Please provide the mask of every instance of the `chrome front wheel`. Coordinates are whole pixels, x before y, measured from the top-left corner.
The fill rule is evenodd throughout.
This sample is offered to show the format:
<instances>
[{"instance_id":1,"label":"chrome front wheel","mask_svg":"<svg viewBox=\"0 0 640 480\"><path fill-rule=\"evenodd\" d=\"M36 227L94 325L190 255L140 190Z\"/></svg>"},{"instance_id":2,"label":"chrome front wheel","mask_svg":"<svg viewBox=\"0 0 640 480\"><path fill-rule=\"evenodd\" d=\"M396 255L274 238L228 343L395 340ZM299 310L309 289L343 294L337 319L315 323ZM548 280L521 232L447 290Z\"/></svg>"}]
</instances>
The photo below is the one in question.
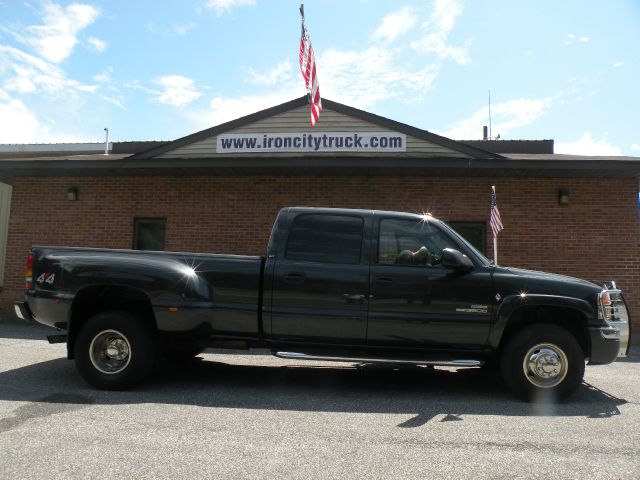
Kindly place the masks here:
<instances>
[{"instance_id":1,"label":"chrome front wheel","mask_svg":"<svg viewBox=\"0 0 640 480\"><path fill-rule=\"evenodd\" d=\"M569 366L567 356L563 350L556 345L549 343L543 343L532 346L525 355L523 361L523 371L528 381L538 388L552 388L562 383L567 373Z\"/></svg>"}]
</instances>

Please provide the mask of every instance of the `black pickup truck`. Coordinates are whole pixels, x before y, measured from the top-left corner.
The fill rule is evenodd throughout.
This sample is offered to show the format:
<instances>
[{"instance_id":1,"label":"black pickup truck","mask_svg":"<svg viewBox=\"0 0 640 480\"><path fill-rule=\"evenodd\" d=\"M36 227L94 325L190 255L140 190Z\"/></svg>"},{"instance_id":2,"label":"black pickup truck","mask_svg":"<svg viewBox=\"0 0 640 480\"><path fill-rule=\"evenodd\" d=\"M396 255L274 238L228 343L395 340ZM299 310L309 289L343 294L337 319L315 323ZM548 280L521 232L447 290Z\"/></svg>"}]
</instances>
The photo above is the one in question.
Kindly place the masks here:
<instances>
[{"instance_id":1,"label":"black pickup truck","mask_svg":"<svg viewBox=\"0 0 640 480\"><path fill-rule=\"evenodd\" d=\"M17 316L67 331L64 335L51 335L50 341L66 341L68 354L86 381L100 389L122 389L134 386L149 374L160 354L172 359L188 359L208 348L265 348L283 358L463 367L498 367L511 390L525 400L560 400L575 391L583 379L585 364L608 364L626 352L629 336L628 311L617 287L547 273L495 266L445 223L428 215L366 210L310 208L284 208L277 216L265 257L35 246L29 254L26 267L26 302L15 302Z\"/></svg>"}]
</instances>

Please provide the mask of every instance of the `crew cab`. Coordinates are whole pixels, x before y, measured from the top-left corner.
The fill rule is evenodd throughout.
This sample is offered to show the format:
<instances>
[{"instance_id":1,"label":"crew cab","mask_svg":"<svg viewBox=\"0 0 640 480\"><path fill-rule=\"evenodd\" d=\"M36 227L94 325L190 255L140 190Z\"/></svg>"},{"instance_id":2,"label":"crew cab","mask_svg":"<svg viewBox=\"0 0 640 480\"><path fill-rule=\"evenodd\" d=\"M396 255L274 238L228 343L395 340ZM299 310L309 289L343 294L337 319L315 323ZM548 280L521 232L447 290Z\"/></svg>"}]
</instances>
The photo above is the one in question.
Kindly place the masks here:
<instances>
[{"instance_id":1,"label":"crew cab","mask_svg":"<svg viewBox=\"0 0 640 480\"><path fill-rule=\"evenodd\" d=\"M26 300L15 304L17 316L66 331L49 339L67 343L67 354L87 382L100 389L126 389L134 386L150 374L160 354L175 360L191 358L207 348L264 348L283 358L464 367L499 367L505 381L517 396L530 401L563 399L576 390L583 379L585 364L607 364L626 354L630 332L628 313L622 294L617 287L564 276L494 265L445 223L429 215L381 211L298 207L282 209L277 216L264 257L43 246L33 246L26 264Z\"/></svg>"}]
</instances>

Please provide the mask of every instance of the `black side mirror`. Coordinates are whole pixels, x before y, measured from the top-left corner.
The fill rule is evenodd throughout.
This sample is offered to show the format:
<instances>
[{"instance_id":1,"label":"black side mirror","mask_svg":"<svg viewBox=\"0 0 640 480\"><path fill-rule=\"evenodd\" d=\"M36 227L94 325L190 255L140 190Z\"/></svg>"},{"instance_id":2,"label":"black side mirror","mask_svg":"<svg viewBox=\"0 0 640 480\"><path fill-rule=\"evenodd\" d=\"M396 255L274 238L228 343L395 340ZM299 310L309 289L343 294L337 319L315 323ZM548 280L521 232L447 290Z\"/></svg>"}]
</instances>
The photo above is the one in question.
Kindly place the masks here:
<instances>
[{"instance_id":1,"label":"black side mirror","mask_svg":"<svg viewBox=\"0 0 640 480\"><path fill-rule=\"evenodd\" d=\"M445 248L442 253L441 261L441 265L445 267L450 268L461 271L468 271L473 270L474 266L470 259L459 251L454 249L449 248Z\"/></svg>"}]
</instances>

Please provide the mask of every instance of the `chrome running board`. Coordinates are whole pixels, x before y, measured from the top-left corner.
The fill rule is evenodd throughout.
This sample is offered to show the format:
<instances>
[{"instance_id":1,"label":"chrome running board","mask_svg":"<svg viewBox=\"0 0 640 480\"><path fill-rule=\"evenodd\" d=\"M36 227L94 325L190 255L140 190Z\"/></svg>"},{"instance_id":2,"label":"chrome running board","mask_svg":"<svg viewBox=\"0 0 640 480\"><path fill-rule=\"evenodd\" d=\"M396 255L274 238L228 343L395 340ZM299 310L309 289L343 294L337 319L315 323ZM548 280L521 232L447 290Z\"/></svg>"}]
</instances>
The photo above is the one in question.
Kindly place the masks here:
<instances>
[{"instance_id":1,"label":"chrome running board","mask_svg":"<svg viewBox=\"0 0 640 480\"><path fill-rule=\"evenodd\" d=\"M271 352L276 357L285 359L302 360L329 361L359 363L375 363L398 364L424 365L437 366L462 367L478 367L484 364L483 360L460 359L454 360L436 360L414 359L397 359L375 358L347 357L324 356L312 355L296 352L279 352Z\"/></svg>"}]
</instances>

